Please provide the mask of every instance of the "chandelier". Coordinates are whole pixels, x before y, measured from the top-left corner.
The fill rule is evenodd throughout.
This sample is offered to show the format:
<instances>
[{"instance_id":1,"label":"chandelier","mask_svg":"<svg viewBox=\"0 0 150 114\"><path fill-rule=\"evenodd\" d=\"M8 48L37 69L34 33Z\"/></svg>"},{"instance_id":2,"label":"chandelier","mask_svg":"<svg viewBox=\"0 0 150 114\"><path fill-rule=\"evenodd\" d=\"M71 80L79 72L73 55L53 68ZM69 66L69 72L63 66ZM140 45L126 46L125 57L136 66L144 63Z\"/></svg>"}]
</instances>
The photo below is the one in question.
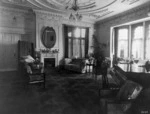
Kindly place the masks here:
<instances>
[{"instance_id":1,"label":"chandelier","mask_svg":"<svg viewBox=\"0 0 150 114\"><path fill-rule=\"evenodd\" d=\"M78 20L82 20L82 16L83 15L79 14L78 10L80 9L78 5L77 0L75 0L73 1L71 6L67 6L66 9L68 9L72 10L72 12L69 17L70 20L75 20L73 21Z\"/></svg>"}]
</instances>

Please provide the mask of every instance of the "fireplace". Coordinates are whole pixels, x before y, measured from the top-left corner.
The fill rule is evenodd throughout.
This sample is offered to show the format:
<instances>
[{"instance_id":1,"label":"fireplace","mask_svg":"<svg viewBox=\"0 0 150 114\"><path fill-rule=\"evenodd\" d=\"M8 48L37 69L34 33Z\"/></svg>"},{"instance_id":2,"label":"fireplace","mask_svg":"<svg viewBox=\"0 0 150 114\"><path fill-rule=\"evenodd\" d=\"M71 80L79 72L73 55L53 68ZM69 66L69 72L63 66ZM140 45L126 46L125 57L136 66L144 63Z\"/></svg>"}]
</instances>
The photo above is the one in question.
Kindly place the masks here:
<instances>
[{"instance_id":1,"label":"fireplace","mask_svg":"<svg viewBox=\"0 0 150 114\"><path fill-rule=\"evenodd\" d=\"M44 68L55 67L55 58L44 58Z\"/></svg>"},{"instance_id":2,"label":"fireplace","mask_svg":"<svg viewBox=\"0 0 150 114\"><path fill-rule=\"evenodd\" d=\"M58 54L56 53L41 53L40 56L40 61L44 64L45 68L47 66L51 66L54 67L52 66L57 67L58 65ZM45 66L45 64L46 64L46 65Z\"/></svg>"}]
</instances>

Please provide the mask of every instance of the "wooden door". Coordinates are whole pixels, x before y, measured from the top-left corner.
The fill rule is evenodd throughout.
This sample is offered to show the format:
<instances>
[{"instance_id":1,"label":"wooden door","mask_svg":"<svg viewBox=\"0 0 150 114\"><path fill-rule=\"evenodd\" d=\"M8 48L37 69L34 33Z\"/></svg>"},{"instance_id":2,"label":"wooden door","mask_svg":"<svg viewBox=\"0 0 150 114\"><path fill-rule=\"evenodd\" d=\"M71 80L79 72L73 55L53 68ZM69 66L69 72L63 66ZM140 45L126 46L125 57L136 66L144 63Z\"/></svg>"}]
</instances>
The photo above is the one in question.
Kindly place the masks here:
<instances>
[{"instance_id":1,"label":"wooden door","mask_svg":"<svg viewBox=\"0 0 150 114\"><path fill-rule=\"evenodd\" d=\"M21 35L19 34L12 34L4 33L0 33L0 71L8 71L17 70L18 53L17 48L18 40L22 39L21 38Z\"/></svg>"}]
</instances>

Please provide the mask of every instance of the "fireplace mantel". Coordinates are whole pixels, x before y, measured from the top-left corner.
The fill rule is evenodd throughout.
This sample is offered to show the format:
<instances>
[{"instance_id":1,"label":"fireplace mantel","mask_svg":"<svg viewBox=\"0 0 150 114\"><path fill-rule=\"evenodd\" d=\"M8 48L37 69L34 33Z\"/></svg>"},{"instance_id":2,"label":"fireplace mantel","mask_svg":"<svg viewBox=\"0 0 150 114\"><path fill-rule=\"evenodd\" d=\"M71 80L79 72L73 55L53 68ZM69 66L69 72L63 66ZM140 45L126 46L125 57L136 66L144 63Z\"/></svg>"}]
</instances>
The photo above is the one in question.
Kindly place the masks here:
<instances>
[{"instance_id":1,"label":"fireplace mantel","mask_svg":"<svg viewBox=\"0 0 150 114\"><path fill-rule=\"evenodd\" d=\"M41 53L40 56L40 60L44 65L44 58L55 58L55 67L59 66L58 65L58 53Z\"/></svg>"}]
</instances>

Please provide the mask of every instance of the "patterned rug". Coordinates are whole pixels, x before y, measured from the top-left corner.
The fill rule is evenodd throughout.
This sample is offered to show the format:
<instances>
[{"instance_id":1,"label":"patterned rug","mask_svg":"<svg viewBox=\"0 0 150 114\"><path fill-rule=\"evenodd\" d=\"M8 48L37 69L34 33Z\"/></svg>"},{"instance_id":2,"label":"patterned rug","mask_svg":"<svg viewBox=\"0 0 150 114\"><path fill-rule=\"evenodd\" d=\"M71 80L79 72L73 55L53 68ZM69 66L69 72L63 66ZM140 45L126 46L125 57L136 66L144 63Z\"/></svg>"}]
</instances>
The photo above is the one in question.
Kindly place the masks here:
<instances>
[{"instance_id":1,"label":"patterned rug","mask_svg":"<svg viewBox=\"0 0 150 114\"><path fill-rule=\"evenodd\" d=\"M47 72L47 74L46 79L47 77L46 85L46 89L44 90L38 90L36 94L38 95L39 93L39 98L36 98L40 100L39 113L45 113L52 112L49 114L98 114L100 113L99 94L98 92L100 88L100 84L99 81L95 81L90 74L80 74L68 72ZM41 111L40 109L41 107Z\"/></svg>"},{"instance_id":2,"label":"patterned rug","mask_svg":"<svg viewBox=\"0 0 150 114\"><path fill-rule=\"evenodd\" d=\"M23 75L21 76L17 76L17 73L7 73L7 75L1 76L0 79L0 110L0 114L54 114L102 114L100 109L99 96L99 89L101 86L101 82L99 79L95 81L91 74L81 74L69 72L64 70L60 71L53 69L48 69L46 72L46 87L47 88L43 89L43 86L38 84L28 85L25 81L24 83Z\"/></svg>"}]
</instances>

